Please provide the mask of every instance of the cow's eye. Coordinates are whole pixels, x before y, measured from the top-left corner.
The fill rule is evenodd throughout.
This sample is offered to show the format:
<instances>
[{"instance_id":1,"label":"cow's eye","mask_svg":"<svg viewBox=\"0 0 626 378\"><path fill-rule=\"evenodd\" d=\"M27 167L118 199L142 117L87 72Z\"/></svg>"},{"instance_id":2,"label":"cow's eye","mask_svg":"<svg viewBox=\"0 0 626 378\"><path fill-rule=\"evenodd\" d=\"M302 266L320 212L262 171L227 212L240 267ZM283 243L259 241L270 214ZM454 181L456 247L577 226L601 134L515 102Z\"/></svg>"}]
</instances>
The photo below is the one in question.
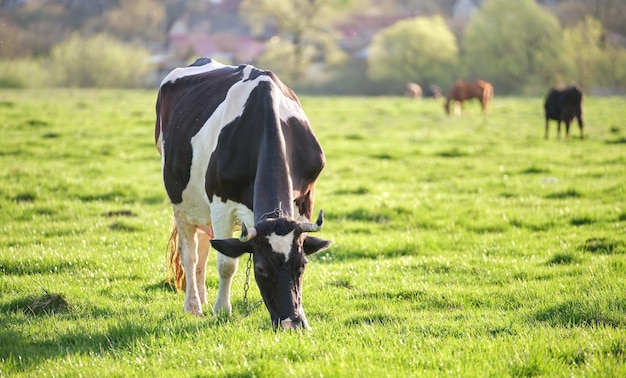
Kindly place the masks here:
<instances>
[{"instance_id":1,"label":"cow's eye","mask_svg":"<svg viewBox=\"0 0 626 378\"><path fill-rule=\"evenodd\" d=\"M264 268L261 266L255 266L255 274L259 276L266 277L270 276L269 275L265 268Z\"/></svg>"},{"instance_id":2,"label":"cow's eye","mask_svg":"<svg viewBox=\"0 0 626 378\"><path fill-rule=\"evenodd\" d=\"M299 271L299 273L302 274L304 273L306 267L306 263L304 263L300 266Z\"/></svg>"}]
</instances>

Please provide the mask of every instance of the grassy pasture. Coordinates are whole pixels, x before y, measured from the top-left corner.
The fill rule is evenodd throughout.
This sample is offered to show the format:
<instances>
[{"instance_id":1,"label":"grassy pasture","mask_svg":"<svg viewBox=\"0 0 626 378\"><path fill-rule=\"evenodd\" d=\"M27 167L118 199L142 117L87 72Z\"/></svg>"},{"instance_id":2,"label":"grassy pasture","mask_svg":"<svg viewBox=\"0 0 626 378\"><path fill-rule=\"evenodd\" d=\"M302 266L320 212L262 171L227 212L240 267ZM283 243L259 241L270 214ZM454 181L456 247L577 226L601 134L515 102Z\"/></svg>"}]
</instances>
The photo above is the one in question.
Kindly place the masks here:
<instances>
[{"instance_id":1,"label":"grassy pasture","mask_svg":"<svg viewBox=\"0 0 626 378\"><path fill-rule=\"evenodd\" d=\"M481 119L477 103L468 103L463 118L445 117L441 102L398 98L301 98L327 156L327 166L317 186L316 209L323 208L328 218L320 236L336 241L331 248L312 258L305 275L304 302L312 332L273 332L266 309L260 308L246 316L242 310L246 258L242 260L233 287L233 318L192 317L183 313L183 296L163 284L171 213L160 178L160 160L153 141L155 91L2 90L0 96L0 376L330 376L398 377L407 376L626 376L626 98L589 98L585 99L586 140L580 141L576 126L569 140L556 140L554 124L549 139L544 141L541 98L495 98L488 120ZM213 251L206 281L213 301L218 282ZM254 283L249 294L254 301L260 298Z\"/></svg>"}]
</instances>

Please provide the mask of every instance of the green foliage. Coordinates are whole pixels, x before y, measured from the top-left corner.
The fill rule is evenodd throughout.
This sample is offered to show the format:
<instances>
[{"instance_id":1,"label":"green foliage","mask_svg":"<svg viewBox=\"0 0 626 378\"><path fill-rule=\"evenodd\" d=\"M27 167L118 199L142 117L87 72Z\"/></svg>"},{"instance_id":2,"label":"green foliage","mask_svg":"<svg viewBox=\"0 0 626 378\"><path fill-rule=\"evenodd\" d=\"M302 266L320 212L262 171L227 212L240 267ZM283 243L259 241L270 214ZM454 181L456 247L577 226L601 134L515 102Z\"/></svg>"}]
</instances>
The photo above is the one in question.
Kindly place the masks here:
<instances>
[{"instance_id":1,"label":"green foliage","mask_svg":"<svg viewBox=\"0 0 626 378\"><path fill-rule=\"evenodd\" d=\"M440 15L427 18L421 17L400 21L385 29L375 36L370 46L370 53L368 57L368 76L373 80L378 81L391 82L395 85L401 87L408 81L413 81L423 84L437 84L447 87L454 81L453 73L456 67L458 56L458 48L456 38Z\"/></svg>"},{"instance_id":2,"label":"green foliage","mask_svg":"<svg viewBox=\"0 0 626 378\"><path fill-rule=\"evenodd\" d=\"M22 59L4 60L0 60L0 88L15 88L38 87L44 87L50 84L49 72L46 71L44 61L31 58L20 58Z\"/></svg>"},{"instance_id":3,"label":"green foliage","mask_svg":"<svg viewBox=\"0 0 626 378\"><path fill-rule=\"evenodd\" d=\"M162 31L166 30L165 19L166 16L163 1L155 0L136 0L132 1L120 1L118 6L113 5L102 17L90 19L86 24L85 28L93 33L106 33L120 40L138 42L148 42L152 44L156 42L163 42L166 38L166 34Z\"/></svg>"},{"instance_id":4,"label":"green foliage","mask_svg":"<svg viewBox=\"0 0 626 378\"><path fill-rule=\"evenodd\" d=\"M306 73L314 60L328 62L332 65L345 59L337 45L336 32L332 27L333 23L345 17L347 13L359 4L362 0L345 0L341 1L327 0L310 1L306 0L244 0L239 11L240 16L246 21L251 28L253 34L260 35L266 33L267 29L276 30L277 34L270 45L269 50L260 60L265 63L281 76L282 80L289 84L298 84L306 80Z\"/></svg>"},{"instance_id":5,"label":"green foliage","mask_svg":"<svg viewBox=\"0 0 626 378\"><path fill-rule=\"evenodd\" d=\"M583 88L588 88L589 84L597 82L600 68L605 65L602 60L608 57L604 53L602 45L603 31L602 25L596 20L591 17L587 17L584 21L578 23L575 28L567 28L564 32L564 39L565 45L569 49L568 55L573 61L578 79L578 81Z\"/></svg>"},{"instance_id":6,"label":"green foliage","mask_svg":"<svg viewBox=\"0 0 626 378\"><path fill-rule=\"evenodd\" d=\"M563 37L559 23L555 16L542 8L534 0L519 0L513 8L508 0L487 0L471 20L465 30L462 44L465 51L462 59L468 70L467 76L485 79L493 83L496 93L544 93L547 86L561 82L569 77L570 68L566 59L566 52L563 48Z\"/></svg>"},{"instance_id":7,"label":"green foliage","mask_svg":"<svg viewBox=\"0 0 626 378\"><path fill-rule=\"evenodd\" d=\"M311 257L304 278L304 305L312 332L274 332L263 306L245 316L242 306L245 265L243 260L232 284L233 318L211 317L209 312L218 287L215 252L211 251L207 268L208 316L197 318L182 313L184 296L163 283L172 213L161 180L160 159L154 145L154 91L67 89L0 90L0 290L0 375L12 377L53 376L121 376L125 377L212 376L275 377L279 376L382 377L499 376L577 376L626 377L626 211L626 127L626 99L618 97L587 97L584 104L588 139L543 139L542 97L495 97L488 119L482 119L478 103L467 103L464 118L445 117L440 100L409 101L399 97L301 97L302 104L326 152L327 164L316 186L316 209L324 209L327 217L321 236L335 241L329 249ZM254 282L248 295L251 303L261 298Z\"/></svg>"},{"instance_id":8,"label":"green foliage","mask_svg":"<svg viewBox=\"0 0 626 378\"><path fill-rule=\"evenodd\" d=\"M105 34L99 34L94 36L84 37L77 33L53 48L50 55L50 64L54 82L58 86L80 87L121 88L143 87L149 84L151 69L149 61L149 52L144 49L125 44Z\"/></svg>"},{"instance_id":9,"label":"green foliage","mask_svg":"<svg viewBox=\"0 0 626 378\"><path fill-rule=\"evenodd\" d=\"M257 60L258 67L271 67L271 70L287 83L298 81L297 77L300 73L294 73L294 66L299 65L296 61L296 47L292 43L283 41L278 38L276 38L268 44L267 48L261 56ZM302 51L298 53L305 63L308 68L315 53L314 49L307 47L302 47Z\"/></svg>"},{"instance_id":10,"label":"green foliage","mask_svg":"<svg viewBox=\"0 0 626 378\"><path fill-rule=\"evenodd\" d=\"M588 89L593 86L605 88L626 89L626 69L622 68L626 65L626 49L618 44L611 44L606 41L606 32L600 22L589 16L573 27L565 29L564 33L565 45L568 49L568 57L573 61L575 69L575 76L582 87Z\"/></svg>"}]
</instances>

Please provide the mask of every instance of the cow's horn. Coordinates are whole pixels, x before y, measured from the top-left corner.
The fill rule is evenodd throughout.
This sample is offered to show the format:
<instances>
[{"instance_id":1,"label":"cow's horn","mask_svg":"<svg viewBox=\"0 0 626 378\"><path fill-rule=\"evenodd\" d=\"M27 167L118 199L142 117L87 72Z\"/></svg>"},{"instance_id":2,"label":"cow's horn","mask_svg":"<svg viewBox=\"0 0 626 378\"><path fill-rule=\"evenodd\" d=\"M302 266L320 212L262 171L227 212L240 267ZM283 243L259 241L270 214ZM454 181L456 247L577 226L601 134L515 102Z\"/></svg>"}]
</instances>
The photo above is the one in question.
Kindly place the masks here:
<instances>
[{"instance_id":1,"label":"cow's horn","mask_svg":"<svg viewBox=\"0 0 626 378\"><path fill-rule=\"evenodd\" d=\"M246 222L242 222L242 228L240 238L239 238L241 242L246 242L256 237L257 233L256 229L254 227L248 228L245 223Z\"/></svg>"},{"instance_id":2,"label":"cow's horn","mask_svg":"<svg viewBox=\"0 0 626 378\"><path fill-rule=\"evenodd\" d=\"M321 230L323 226L323 222L324 214L323 210L320 210L318 217L315 223L301 223L300 225L300 229L304 232L316 232Z\"/></svg>"}]
</instances>

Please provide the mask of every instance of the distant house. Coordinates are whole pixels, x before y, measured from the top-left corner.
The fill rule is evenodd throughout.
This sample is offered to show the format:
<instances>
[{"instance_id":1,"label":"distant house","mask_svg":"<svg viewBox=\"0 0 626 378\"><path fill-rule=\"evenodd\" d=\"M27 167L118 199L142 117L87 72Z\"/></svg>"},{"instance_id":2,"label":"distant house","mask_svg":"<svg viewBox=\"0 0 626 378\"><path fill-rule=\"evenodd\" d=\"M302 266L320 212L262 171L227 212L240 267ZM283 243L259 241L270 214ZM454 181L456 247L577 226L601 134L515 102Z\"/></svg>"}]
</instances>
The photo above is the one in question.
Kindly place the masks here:
<instances>
[{"instance_id":1,"label":"distant house","mask_svg":"<svg viewBox=\"0 0 626 378\"><path fill-rule=\"evenodd\" d=\"M170 22L167 32L167 43L163 70L168 70L174 67L184 65L194 58L202 56L214 58L226 63L236 64L254 61L265 49L265 42L251 37L249 29L239 18L238 11L241 0L211 0L211 5L209 13L196 14L187 12Z\"/></svg>"},{"instance_id":2,"label":"distant house","mask_svg":"<svg viewBox=\"0 0 626 378\"><path fill-rule=\"evenodd\" d=\"M342 36L339 45L342 49L352 56L359 58L365 58L368 54L367 50L374 36L384 29L407 17L403 16L375 15L356 15L344 21L337 27Z\"/></svg>"},{"instance_id":3,"label":"distant house","mask_svg":"<svg viewBox=\"0 0 626 378\"><path fill-rule=\"evenodd\" d=\"M482 7L483 0L457 0L452 10L452 17L456 19L467 19L471 18L473 14L476 9Z\"/></svg>"}]
</instances>

